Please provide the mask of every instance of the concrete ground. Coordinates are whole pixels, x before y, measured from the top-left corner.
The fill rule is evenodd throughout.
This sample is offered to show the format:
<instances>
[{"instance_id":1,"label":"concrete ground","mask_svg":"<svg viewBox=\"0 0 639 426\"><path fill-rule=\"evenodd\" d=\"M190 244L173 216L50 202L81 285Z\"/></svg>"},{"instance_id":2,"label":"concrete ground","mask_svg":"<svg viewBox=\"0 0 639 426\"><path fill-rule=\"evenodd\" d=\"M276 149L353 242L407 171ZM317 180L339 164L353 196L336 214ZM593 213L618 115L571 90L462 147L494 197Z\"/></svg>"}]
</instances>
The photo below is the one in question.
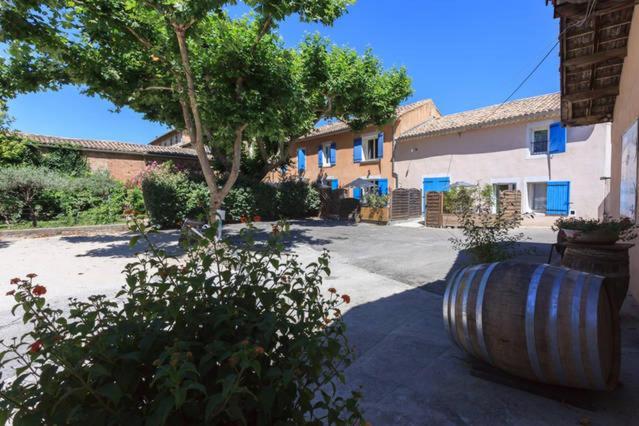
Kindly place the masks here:
<instances>
[{"instance_id":1,"label":"concrete ground","mask_svg":"<svg viewBox=\"0 0 639 426\"><path fill-rule=\"evenodd\" d=\"M629 299L622 318L622 386L610 393L587 392L540 386L513 379L490 370L468 357L449 341L442 324L441 307L444 281L451 271L467 261L466 257L451 248L448 239L459 231L405 226L346 225L335 222L305 221L293 224L288 244L306 263L314 260L323 248L330 249L332 274L324 284L351 296L352 302L345 314L351 344L355 346L358 359L346 371L348 385L339 389L345 393L361 386L364 394L363 405L368 420L374 425L473 424L625 425L635 424L639 411L639 337L637 333L639 307ZM0 241L0 291L11 277L33 272L39 274L38 281L47 286L49 299L53 305L62 305L67 297L84 297L96 293L113 294L123 282L119 272L141 247L128 248L128 235L109 236L57 237L38 239ZM531 239L520 246L523 258L532 261L546 261L554 235L549 230L530 228L523 230ZM11 299L0 297L0 337L4 338L15 335L23 329L10 314ZM169 232L156 236L158 243L169 249L176 248L177 233ZM264 236L270 228L270 224L259 224L258 228ZM227 227L227 235L235 235L239 226Z\"/></svg>"}]
</instances>

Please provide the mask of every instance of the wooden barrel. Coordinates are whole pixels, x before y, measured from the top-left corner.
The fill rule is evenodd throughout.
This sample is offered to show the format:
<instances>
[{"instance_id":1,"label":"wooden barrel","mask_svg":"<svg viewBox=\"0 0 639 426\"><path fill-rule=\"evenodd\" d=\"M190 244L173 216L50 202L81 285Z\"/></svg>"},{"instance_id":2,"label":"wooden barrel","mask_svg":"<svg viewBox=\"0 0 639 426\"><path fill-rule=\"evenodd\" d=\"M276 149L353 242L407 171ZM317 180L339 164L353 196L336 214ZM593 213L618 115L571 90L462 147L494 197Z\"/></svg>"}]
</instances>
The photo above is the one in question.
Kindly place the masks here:
<instances>
[{"instance_id":1,"label":"wooden barrel","mask_svg":"<svg viewBox=\"0 0 639 426\"><path fill-rule=\"evenodd\" d=\"M463 350L511 374L546 383L587 389L610 390L617 385L619 372L620 350L618 313L611 305L603 284L603 277L560 267L510 262L501 262L467 267L455 273L449 281L444 295L443 312L445 326L454 342Z\"/></svg>"},{"instance_id":2,"label":"wooden barrel","mask_svg":"<svg viewBox=\"0 0 639 426\"><path fill-rule=\"evenodd\" d=\"M633 246L629 244L593 245L568 243L566 248L561 263L565 267L581 271L598 274L606 278L605 285L608 291L610 299L618 311L625 300L628 291L630 275L629 270L629 249Z\"/></svg>"}]
</instances>

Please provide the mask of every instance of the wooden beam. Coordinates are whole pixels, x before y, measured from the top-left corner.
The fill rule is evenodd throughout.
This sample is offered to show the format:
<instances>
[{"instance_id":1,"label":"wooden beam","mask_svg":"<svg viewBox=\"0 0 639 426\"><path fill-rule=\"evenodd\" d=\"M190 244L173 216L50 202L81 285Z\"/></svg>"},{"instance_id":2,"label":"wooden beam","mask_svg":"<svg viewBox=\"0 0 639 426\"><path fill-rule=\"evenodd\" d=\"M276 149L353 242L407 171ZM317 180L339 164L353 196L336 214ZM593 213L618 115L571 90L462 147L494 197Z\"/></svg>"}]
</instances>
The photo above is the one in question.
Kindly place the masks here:
<instances>
[{"instance_id":1,"label":"wooden beam","mask_svg":"<svg viewBox=\"0 0 639 426\"><path fill-rule=\"evenodd\" d=\"M623 2L608 0L610 1L600 1L594 11L592 12L591 16L607 14L632 7L635 5L639 4L639 0L627 0ZM587 3L579 4L566 3L555 7L555 15L568 18L583 17L585 16L588 5Z\"/></svg>"},{"instance_id":2,"label":"wooden beam","mask_svg":"<svg viewBox=\"0 0 639 426\"><path fill-rule=\"evenodd\" d=\"M599 62L603 62L610 59L617 58L623 59L627 54L627 46L625 46L620 48L612 49L595 53L589 55L579 56L569 59L563 60L563 65L566 67L575 67L591 65Z\"/></svg>"},{"instance_id":3,"label":"wooden beam","mask_svg":"<svg viewBox=\"0 0 639 426\"><path fill-rule=\"evenodd\" d=\"M610 87L579 92L574 93L562 96L562 100L570 102L586 101L587 100L601 98L601 97L616 96L619 94L619 85L614 86Z\"/></svg>"},{"instance_id":4,"label":"wooden beam","mask_svg":"<svg viewBox=\"0 0 639 426\"><path fill-rule=\"evenodd\" d=\"M612 120L612 112L609 114L603 114L583 116L582 117L566 119L567 120L562 120L562 124L572 127L573 126L582 126L608 122Z\"/></svg>"}]
</instances>

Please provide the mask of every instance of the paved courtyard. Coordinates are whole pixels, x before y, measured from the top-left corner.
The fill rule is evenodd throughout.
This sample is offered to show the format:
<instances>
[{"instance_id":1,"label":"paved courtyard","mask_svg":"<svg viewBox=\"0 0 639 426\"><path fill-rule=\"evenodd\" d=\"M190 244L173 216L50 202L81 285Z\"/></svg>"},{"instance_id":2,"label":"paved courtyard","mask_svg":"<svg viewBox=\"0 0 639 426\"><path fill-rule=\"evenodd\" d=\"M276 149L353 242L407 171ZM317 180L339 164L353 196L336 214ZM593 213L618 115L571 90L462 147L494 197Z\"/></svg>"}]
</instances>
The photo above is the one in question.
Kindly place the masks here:
<instances>
[{"instance_id":1,"label":"paved courtyard","mask_svg":"<svg viewBox=\"0 0 639 426\"><path fill-rule=\"evenodd\" d=\"M637 331L639 306L630 301L625 305L622 320L622 385L612 393L595 393L540 386L513 379L490 370L466 356L450 342L443 329L441 314L443 283L452 270L468 260L451 248L448 239L458 231L397 226L346 225L335 222L304 221L294 223L288 244L306 263L314 260L323 248L330 249L332 274L325 283L351 295L352 302L345 314L350 340L357 350L357 361L346 371L349 387L362 387L364 394L363 407L372 425L478 424L627 425L635 424L639 411L639 336ZM68 297L84 297L95 293L114 294L122 283L120 272L142 247L128 248L128 235L60 237L0 241L0 286L12 277L34 272L39 274L38 280L48 288L48 300L54 305L62 305ZM548 230L529 228L524 231L531 238L521 245L522 258L531 261L546 261L554 234ZM10 316L11 298L0 298L0 337L5 338L17 334L22 328L17 320ZM177 232L165 232L156 236L157 243L170 249L177 249ZM227 235L236 234L239 226L227 227ZM264 235L270 228L270 224L258 224ZM341 393L351 389L342 387Z\"/></svg>"}]
</instances>

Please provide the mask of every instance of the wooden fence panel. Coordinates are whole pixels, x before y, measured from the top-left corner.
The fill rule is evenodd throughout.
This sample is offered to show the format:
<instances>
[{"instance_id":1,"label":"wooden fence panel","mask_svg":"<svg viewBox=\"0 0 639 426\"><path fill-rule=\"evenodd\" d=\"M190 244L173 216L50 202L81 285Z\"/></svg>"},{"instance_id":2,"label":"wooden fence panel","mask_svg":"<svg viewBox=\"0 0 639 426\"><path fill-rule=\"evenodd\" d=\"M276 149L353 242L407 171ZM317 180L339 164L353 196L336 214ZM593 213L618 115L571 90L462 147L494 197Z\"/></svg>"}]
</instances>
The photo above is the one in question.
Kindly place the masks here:
<instances>
[{"instance_id":1,"label":"wooden fence panel","mask_svg":"<svg viewBox=\"0 0 639 426\"><path fill-rule=\"evenodd\" d=\"M442 219L443 221L443 208L444 194L440 192L431 191L426 194L426 206L427 204L426 212L425 225L429 227L443 227Z\"/></svg>"},{"instance_id":2,"label":"wooden fence panel","mask_svg":"<svg viewBox=\"0 0 639 426\"><path fill-rule=\"evenodd\" d=\"M521 191L517 190L505 190L500 192L499 203L499 208L504 211L505 215L513 215L520 214L522 210L521 197Z\"/></svg>"},{"instance_id":3,"label":"wooden fence panel","mask_svg":"<svg viewBox=\"0 0 639 426\"><path fill-rule=\"evenodd\" d=\"M399 220L413 218L421 217L421 191L417 189L398 188L391 193L391 220Z\"/></svg>"}]
</instances>

